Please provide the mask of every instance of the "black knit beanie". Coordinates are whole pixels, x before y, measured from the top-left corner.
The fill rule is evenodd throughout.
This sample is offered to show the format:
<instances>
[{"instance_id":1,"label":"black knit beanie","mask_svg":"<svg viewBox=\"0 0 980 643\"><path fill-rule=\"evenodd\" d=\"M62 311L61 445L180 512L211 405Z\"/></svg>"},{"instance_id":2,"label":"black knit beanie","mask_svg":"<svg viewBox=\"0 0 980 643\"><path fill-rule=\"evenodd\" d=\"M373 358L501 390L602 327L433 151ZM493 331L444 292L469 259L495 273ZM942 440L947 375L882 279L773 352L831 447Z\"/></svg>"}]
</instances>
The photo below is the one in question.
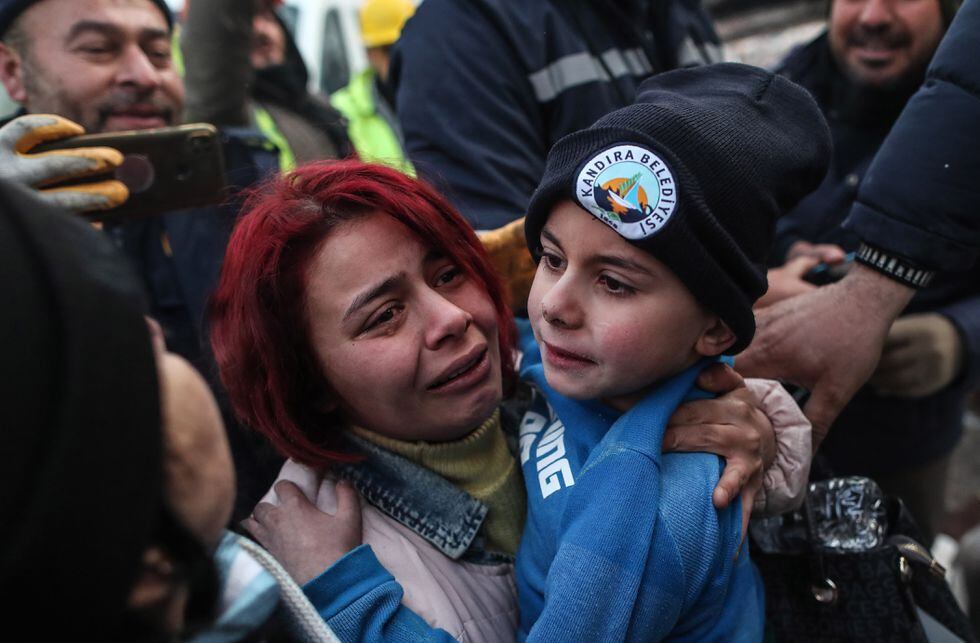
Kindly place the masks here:
<instances>
[{"instance_id":1,"label":"black knit beanie","mask_svg":"<svg viewBox=\"0 0 980 643\"><path fill-rule=\"evenodd\" d=\"M40 0L0 0L0 39L4 36L11 25L23 11ZM169 28L173 29L173 16L171 11L165 0L151 0L160 10L164 16Z\"/></svg>"},{"instance_id":2,"label":"black knit beanie","mask_svg":"<svg viewBox=\"0 0 980 643\"><path fill-rule=\"evenodd\" d=\"M569 199L668 266L706 308L718 315L738 337L728 353L738 353L750 343L755 327L752 305L767 289L766 258L772 242L775 220L818 186L827 171L831 147L830 133L821 112L808 92L784 78L753 66L727 63L662 73L641 84L634 104L604 116L589 128L561 138L549 152L544 176L530 202L526 219L526 239L533 254L540 248L540 233L556 201Z\"/></svg>"},{"instance_id":3,"label":"black knit beanie","mask_svg":"<svg viewBox=\"0 0 980 643\"><path fill-rule=\"evenodd\" d=\"M9 628L18 621L44 640L103 641L120 640L118 632L127 598L162 509L162 443L157 371L144 315L145 308L137 281L106 238L77 217L50 210L21 188L0 182L0 388L0 593Z\"/></svg>"}]
</instances>

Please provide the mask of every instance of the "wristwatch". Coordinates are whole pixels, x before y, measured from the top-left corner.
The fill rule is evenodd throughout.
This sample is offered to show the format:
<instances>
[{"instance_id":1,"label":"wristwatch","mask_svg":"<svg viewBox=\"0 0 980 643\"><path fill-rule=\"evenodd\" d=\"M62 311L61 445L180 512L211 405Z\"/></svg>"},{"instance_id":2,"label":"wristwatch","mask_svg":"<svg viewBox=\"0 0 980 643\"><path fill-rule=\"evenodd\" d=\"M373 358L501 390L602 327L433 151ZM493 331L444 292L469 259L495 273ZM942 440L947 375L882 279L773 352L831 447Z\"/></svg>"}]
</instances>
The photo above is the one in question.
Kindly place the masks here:
<instances>
[{"instance_id":1,"label":"wristwatch","mask_svg":"<svg viewBox=\"0 0 980 643\"><path fill-rule=\"evenodd\" d=\"M916 289L925 287L930 283L936 272L924 268L901 256L862 242L855 256L856 261L873 269L902 284Z\"/></svg>"}]
</instances>

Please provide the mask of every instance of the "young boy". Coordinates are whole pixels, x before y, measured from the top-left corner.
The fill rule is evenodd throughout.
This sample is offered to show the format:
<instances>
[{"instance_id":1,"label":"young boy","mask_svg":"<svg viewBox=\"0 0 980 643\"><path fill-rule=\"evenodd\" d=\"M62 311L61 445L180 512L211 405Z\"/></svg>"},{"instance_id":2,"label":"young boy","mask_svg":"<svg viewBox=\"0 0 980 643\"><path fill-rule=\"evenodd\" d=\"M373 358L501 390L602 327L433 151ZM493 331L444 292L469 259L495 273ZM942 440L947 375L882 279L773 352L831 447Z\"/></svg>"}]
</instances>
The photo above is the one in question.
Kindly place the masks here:
<instances>
[{"instance_id":1,"label":"young boy","mask_svg":"<svg viewBox=\"0 0 980 643\"><path fill-rule=\"evenodd\" d=\"M774 220L819 184L825 173L830 149L829 132L815 103L804 90L759 68L728 64L661 74L642 85L636 102L559 141L549 154L545 175L530 204L526 220L526 241L540 260L527 307L534 338L524 327L522 377L533 382L540 394L523 420L520 442L529 514L516 560L521 619L519 638L579 641L646 640L762 640L763 599L761 583L745 551L740 552L741 504L717 512L710 499L722 467L719 457L707 454L661 455L662 432L675 406L694 395L694 378L706 364L746 348L754 333L753 302L766 291L765 259L772 239Z\"/></svg>"}]
</instances>

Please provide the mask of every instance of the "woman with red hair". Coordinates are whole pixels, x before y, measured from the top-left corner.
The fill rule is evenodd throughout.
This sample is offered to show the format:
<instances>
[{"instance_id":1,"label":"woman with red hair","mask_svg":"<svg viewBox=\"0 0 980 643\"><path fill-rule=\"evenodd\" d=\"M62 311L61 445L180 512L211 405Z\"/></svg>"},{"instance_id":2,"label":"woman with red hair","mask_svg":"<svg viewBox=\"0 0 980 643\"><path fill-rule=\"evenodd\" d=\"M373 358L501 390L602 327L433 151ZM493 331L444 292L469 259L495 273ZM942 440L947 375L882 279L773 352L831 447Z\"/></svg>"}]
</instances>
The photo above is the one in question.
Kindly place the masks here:
<instances>
[{"instance_id":1,"label":"woman with red hair","mask_svg":"<svg viewBox=\"0 0 980 643\"><path fill-rule=\"evenodd\" d=\"M322 510L351 509L353 492L322 474L350 480L364 499L363 541L372 547L359 547L343 560L350 569L361 559L377 556L406 589L404 602L435 626L471 640L512 640L518 618L511 564L524 519L524 493L519 470L499 423L504 384L513 380L514 326L508 306L481 244L464 220L431 188L396 171L354 161L313 163L271 182L251 197L230 241L220 282L212 303L212 340L222 379L237 415L290 458L280 478L293 482ZM361 526L324 556L307 552L298 565L284 559L285 567L315 596L318 582L334 591L346 580L317 578L330 561L361 542ZM277 555L283 549L271 541L276 510L262 503L246 526ZM275 500L287 505L301 495L291 484L279 483Z\"/></svg>"},{"instance_id":2,"label":"woman with red hair","mask_svg":"<svg viewBox=\"0 0 980 643\"><path fill-rule=\"evenodd\" d=\"M230 241L218 289L212 300L212 341L221 376L238 417L268 438L289 459L268 501L259 504L245 526L282 561L336 631L370 641L392 635L407 641L438 627L460 640L512 641L518 621L512 563L523 526L526 496L513 449L518 427L500 403L513 384L514 325L504 294L478 238L455 210L431 188L392 169L353 161L313 163L274 180L251 196ZM763 414L753 410L732 423L742 430L727 431L711 449L759 462L749 474L761 472L758 441L771 444L772 429ZM698 402L698 413L733 418L730 400ZM401 602L421 617L409 614L393 618ZM698 437L687 448L698 449Z\"/></svg>"}]
</instances>

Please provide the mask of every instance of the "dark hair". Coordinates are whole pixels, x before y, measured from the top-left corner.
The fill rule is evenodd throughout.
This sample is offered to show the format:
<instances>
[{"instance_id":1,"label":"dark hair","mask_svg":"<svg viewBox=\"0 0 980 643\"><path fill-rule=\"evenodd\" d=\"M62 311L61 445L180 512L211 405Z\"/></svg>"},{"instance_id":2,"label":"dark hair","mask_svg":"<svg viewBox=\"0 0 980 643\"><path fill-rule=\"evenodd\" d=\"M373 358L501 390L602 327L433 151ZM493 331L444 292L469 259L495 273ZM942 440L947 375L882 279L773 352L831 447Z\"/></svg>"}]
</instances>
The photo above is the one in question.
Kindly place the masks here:
<instances>
[{"instance_id":1,"label":"dark hair","mask_svg":"<svg viewBox=\"0 0 980 643\"><path fill-rule=\"evenodd\" d=\"M272 180L247 196L243 215L232 234L218 286L211 303L211 339L220 374L237 417L269 439L280 452L297 461L321 469L334 462L352 459L341 451L337 417L323 403L330 388L311 345L306 293L309 267L328 233L339 224L379 211L407 226L420 239L441 251L484 288L496 308L505 381L513 377L512 357L516 331L503 291L479 239L458 212L430 186L390 168L353 160L315 162Z\"/></svg>"}]
</instances>

